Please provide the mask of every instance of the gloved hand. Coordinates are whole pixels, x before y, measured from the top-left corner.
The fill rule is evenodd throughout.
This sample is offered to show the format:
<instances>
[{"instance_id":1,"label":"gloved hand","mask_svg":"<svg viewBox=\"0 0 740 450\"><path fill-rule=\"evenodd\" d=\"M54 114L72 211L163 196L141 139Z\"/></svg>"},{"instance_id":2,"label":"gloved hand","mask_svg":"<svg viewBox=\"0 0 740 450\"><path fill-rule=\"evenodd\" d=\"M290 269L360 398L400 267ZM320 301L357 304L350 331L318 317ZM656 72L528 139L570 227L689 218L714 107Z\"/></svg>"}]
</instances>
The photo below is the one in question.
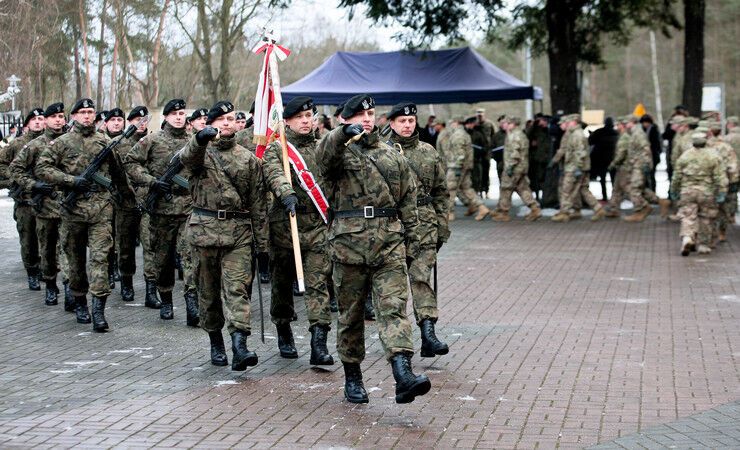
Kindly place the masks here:
<instances>
[{"instance_id":1,"label":"gloved hand","mask_svg":"<svg viewBox=\"0 0 740 450\"><path fill-rule=\"evenodd\" d=\"M506 168L506 172L507 176L512 177L514 173L514 167L512 166L510 166Z\"/></svg>"},{"instance_id":2,"label":"gloved hand","mask_svg":"<svg viewBox=\"0 0 740 450\"><path fill-rule=\"evenodd\" d=\"M201 130L195 135L196 141L199 145L204 146L218 135L218 131L215 127L207 126Z\"/></svg>"},{"instance_id":3,"label":"gloved hand","mask_svg":"<svg viewBox=\"0 0 740 450\"><path fill-rule=\"evenodd\" d=\"M436 252L439 252L442 247L443 247L444 243L443 241L439 240L438 240L436 244Z\"/></svg>"},{"instance_id":4,"label":"gloved hand","mask_svg":"<svg viewBox=\"0 0 740 450\"><path fill-rule=\"evenodd\" d=\"M155 180L151 185L151 189L160 192L164 194L170 194L172 191L172 186L169 184L165 182L159 180Z\"/></svg>"},{"instance_id":5,"label":"gloved hand","mask_svg":"<svg viewBox=\"0 0 740 450\"><path fill-rule=\"evenodd\" d=\"M360 124L347 124L343 126L342 130L345 135L352 137L362 134L364 130L363 126Z\"/></svg>"},{"instance_id":6,"label":"gloved hand","mask_svg":"<svg viewBox=\"0 0 740 450\"><path fill-rule=\"evenodd\" d=\"M574 176L577 178L580 178L583 174L583 173L580 169L576 169L574 172Z\"/></svg>"},{"instance_id":7,"label":"gloved hand","mask_svg":"<svg viewBox=\"0 0 740 450\"><path fill-rule=\"evenodd\" d=\"M719 204L721 204L725 202L726 200L726 193L722 192L719 192L715 197L716 202Z\"/></svg>"},{"instance_id":8,"label":"gloved hand","mask_svg":"<svg viewBox=\"0 0 740 450\"><path fill-rule=\"evenodd\" d=\"M291 216L294 216L296 213L296 206L298 202L297 196L294 194L290 194L283 199L282 202L286 212L290 213Z\"/></svg>"},{"instance_id":9,"label":"gloved hand","mask_svg":"<svg viewBox=\"0 0 740 450\"><path fill-rule=\"evenodd\" d=\"M92 184L90 181L81 176L75 176L74 179L74 183L73 188L75 191L82 192L88 191L91 188Z\"/></svg>"},{"instance_id":10,"label":"gloved hand","mask_svg":"<svg viewBox=\"0 0 740 450\"><path fill-rule=\"evenodd\" d=\"M669 195L670 200L673 202L678 202L680 199L680 194L675 192L670 192Z\"/></svg>"},{"instance_id":11,"label":"gloved hand","mask_svg":"<svg viewBox=\"0 0 740 450\"><path fill-rule=\"evenodd\" d=\"M53 191L53 186L49 184L42 181L36 181L33 186L32 191L33 193L38 194L48 195L52 193Z\"/></svg>"}]
</instances>

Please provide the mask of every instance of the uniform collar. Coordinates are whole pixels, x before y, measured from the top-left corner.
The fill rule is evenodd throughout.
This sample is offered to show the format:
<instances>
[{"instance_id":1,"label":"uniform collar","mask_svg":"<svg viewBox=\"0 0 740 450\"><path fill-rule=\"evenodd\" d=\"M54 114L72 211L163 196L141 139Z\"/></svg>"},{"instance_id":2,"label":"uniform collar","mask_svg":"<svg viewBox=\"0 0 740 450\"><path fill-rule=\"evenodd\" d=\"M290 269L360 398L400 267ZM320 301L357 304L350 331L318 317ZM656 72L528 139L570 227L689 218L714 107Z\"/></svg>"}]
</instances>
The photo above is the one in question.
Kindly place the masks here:
<instances>
[{"instance_id":1,"label":"uniform collar","mask_svg":"<svg viewBox=\"0 0 740 450\"><path fill-rule=\"evenodd\" d=\"M64 134L64 133L63 129L56 132L52 129L50 127L46 127L44 131L44 135L49 138L51 139L55 139L59 137Z\"/></svg>"},{"instance_id":2,"label":"uniform collar","mask_svg":"<svg viewBox=\"0 0 740 450\"><path fill-rule=\"evenodd\" d=\"M181 137L185 137L187 132L185 127L180 128L176 128L172 126L169 122L166 122L163 129L166 133L174 137L181 138Z\"/></svg>"},{"instance_id":3,"label":"uniform collar","mask_svg":"<svg viewBox=\"0 0 740 450\"><path fill-rule=\"evenodd\" d=\"M96 134L96 129L94 124L87 126L81 124L83 123L79 122L75 122L73 126L75 131L81 134L85 137L87 137L92 136L95 132Z\"/></svg>"},{"instance_id":4,"label":"uniform collar","mask_svg":"<svg viewBox=\"0 0 740 450\"><path fill-rule=\"evenodd\" d=\"M217 141L213 143L214 148L220 151L229 151L234 147L236 143L235 138L235 134L230 136L224 136L220 137Z\"/></svg>"},{"instance_id":5,"label":"uniform collar","mask_svg":"<svg viewBox=\"0 0 740 450\"><path fill-rule=\"evenodd\" d=\"M296 132L289 128L286 128L286 140L294 145L300 147L308 145L314 143L316 140L313 130L307 134L300 134Z\"/></svg>"},{"instance_id":6,"label":"uniform collar","mask_svg":"<svg viewBox=\"0 0 740 450\"><path fill-rule=\"evenodd\" d=\"M391 142L399 144L405 149L416 147L419 143L419 134L416 130L410 137L404 137L398 134L394 131L392 131L390 137Z\"/></svg>"}]
</instances>

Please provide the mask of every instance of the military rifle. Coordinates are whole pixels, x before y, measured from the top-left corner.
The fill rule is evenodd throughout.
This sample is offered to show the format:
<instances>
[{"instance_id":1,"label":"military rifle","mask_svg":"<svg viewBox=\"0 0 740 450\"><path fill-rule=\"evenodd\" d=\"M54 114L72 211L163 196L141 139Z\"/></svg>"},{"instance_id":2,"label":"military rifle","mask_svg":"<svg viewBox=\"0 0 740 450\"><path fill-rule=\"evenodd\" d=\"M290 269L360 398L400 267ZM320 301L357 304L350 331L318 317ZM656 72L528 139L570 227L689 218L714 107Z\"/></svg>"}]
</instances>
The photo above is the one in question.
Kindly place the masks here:
<instances>
[{"instance_id":1,"label":"military rifle","mask_svg":"<svg viewBox=\"0 0 740 450\"><path fill-rule=\"evenodd\" d=\"M169 185L176 184L179 186L189 190L190 186L188 180L178 174L184 167L181 160L181 154L185 147L184 147L172 157L165 171L157 180L159 182L163 182ZM144 203L141 207L143 211L151 214L156 204L156 203L163 194L161 191L154 189L150 189ZM173 194L164 194L165 200L171 200Z\"/></svg>"}]
</instances>

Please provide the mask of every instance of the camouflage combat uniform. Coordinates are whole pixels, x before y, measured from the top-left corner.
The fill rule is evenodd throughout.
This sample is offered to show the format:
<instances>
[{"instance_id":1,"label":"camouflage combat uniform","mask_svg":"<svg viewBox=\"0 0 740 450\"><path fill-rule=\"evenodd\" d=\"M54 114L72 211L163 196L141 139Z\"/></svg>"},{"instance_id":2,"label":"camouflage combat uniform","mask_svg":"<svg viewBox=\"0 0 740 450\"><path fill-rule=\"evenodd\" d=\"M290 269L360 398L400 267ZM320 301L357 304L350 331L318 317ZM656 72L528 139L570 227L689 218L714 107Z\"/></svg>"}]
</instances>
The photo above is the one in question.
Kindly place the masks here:
<instances>
[{"instance_id":1,"label":"camouflage combat uniform","mask_svg":"<svg viewBox=\"0 0 740 450\"><path fill-rule=\"evenodd\" d=\"M731 145L740 164L740 127L735 127L729 131L726 135L722 137L723 141ZM729 203L730 209L730 215L733 220L731 223L734 223L734 217L736 215L738 208L738 197L737 192L729 192L728 194L727 203ZM737 189L736 186L733 190Z\"/></svg>"},{"instance_id":2,"label":"camouflage combat uniform","mask_svg":"<svg viewBox=\"0 0 740 450\"><path fill-rule=\"evenodd\" d=\"M118 202L115 206L115 238L118 257L118 264L121 276L133 276L136 271L136 258L135 253L137 236L139 238L142 216L133 184L126 175L125 179L126 183L119 192ZM138 132L119 143L114 152L119 165L123 168L123 158L132 148L135 144L147 135L148 131ZM152 256L149 243L141 239L144 259L145 276L147 265L152 266ZM146 186L138 186L142 188Z\"/></svg>"},{"instance_id":3,"label":"camouflage combat uniform","mask_svg":"<svg viewBox=\"0 0 740 450\"><path fill-rule=\"evenodd\" d=\"M256 149L256 144L253 143L254 131L254 127L250 127L239 131L235 135L235 143L254 153Z\"/></svg>"},{"instance_id":4,"label":"camouflage combat uniform","mask_svg":"<svg viewBox=\"0 0 740 450\"><path fill-rule=\"evenodd\" d=\"M211 142L206 146L199 145L193 136L181 154L182 163L191 173L190 177L193 211L187 226L187 238L192 247L196 266L199 303L200 327L209 332L221 331L225 323L230 334L237 330L250 334L250 293L247 287L251 285L253 240L258 251L267 251L269 238L265 207L261 163L251 152L235 143L234 136L229 136Z\"/></svg>"},{"instance_id":5,"label":"camouflage combat uniform","mask_svg":"<svg viewBox=\"0 0 740 450\"><path fill-rule=\"evenodd\" d=\"M426 319L436 322L439 316L437 304L437 295L431 284L432 271L437 261L437 248L447 241L450 235L448 220L449 197L446 185L446 169L444 160L431 144L419 141L418 132L409 137L403 137L392 131L389 144L401 149L401 154L406 158L417 188L417 202L419 221L417 232L420 242L420 251L409 267L408 272L412 295L414 312L417 324Z\"/></svg>"},{"instance_id":6,"label":"camouflage combat uniform","mask_svg":"<svg viewBox=\"0 0 740 450\"><path fill-rule=\"evenodd\" d=\"M653 191L647 187L647 182L648 176L653 166L652 154L649 141L646 134L640 125L636 123L630 131L631 138L628 152L628 156L630 160L631 170L629 182L629 195L635 211L639 211L649 206L647 202L657 202L657 197Z\"/></svg>"},{"instance_id":7,"label":"camouflage combat uniform","mask_svg":"<svg viewBox=\"0 0 740 450\"><path fill-rule=\"evenodd\" d=\"M728 144L716 137L708 139L706 146L710 148L715 152L722 163L722 165L728 179L728 195L725 201L718 205L719 213L717 219L717 229L723 236L726 231L728 224L734 223L735 215L735 202L729 197L736 193L738 180L740 182L740 175L738 171L738 160L733 148Z\"/></svg>"},{"instance_id":8,"label":"camouflage combat uniform","mask_svg":"<svg viewBox=\"0 0 740 450\"><path fill-rule=\"evenodd\" d=\"M608 168L608 171L616 170L615 180L613 182L611 195L607 207L611 212L617 212L621 209L621 204L626 195L629 191L629 182L632 169L631 160L628 156L630 143L630 135L628 131L624 129L621 133L617 142L615 156Z\"/></svg>"},{"instance_id":9,"label":"camouflage combat uniform","mask_svg":"<svg viewBox=\"0 0 740 450\"><path fill-rule=\"evenodd\" d=\"M438 146L440 150L447 158L447 172L446 176L448 192L449 192L450 211L454 211L455 201L456 197L460 198L463 204L471 210L478 208L483 204L473 189L472 184L473 154L472 141L470 136L461 125L451 129L449 139L442 142L438 141Z\"/></svg>"},{"instance_id":10,"label":"camouflage combat uniform","mask_svg":"<svg viewBox=\"0 0 740 450\"><path fill-rule=\"evenodd\" d=\"M588 142L581 127L577 126L566 132L561 141L561 147L554 158L558 161L561 156L565 165L560 194L560 212L572 215L576 210L574 204L581 199L592 209L597 213L602 208L589 189L589 180L590 162Z\"/></svg>"},{"instance_id":11,"label":"camouflage combat uniform","mask_svg":"<svg viewBox=\"0 0 740 450\"><path fill-rule=\"evenodd\" d=\"M526 136L518 126L508 132L506 136L503 163L504 169L501 180L500 187L500 196L497 209L502 213L507 214L511 208L511 199L513 192L517 193L525 204L532 209L539 208L537 203L533 196L530 186L530 181L528 176L529 166L529 142Z\"/></svg>"},{"instance_id":12,"label":"camouflage combat uniform","mask_svg":"<svg viewBox=\"0 0 740 450\"><path fill-rule=\"evenodd\" d=\"M380 339L388 359L399 353L412 354L411 323L405 313L408 294L406 257L417 258L419 253L418 217L416 191L411 170L403 157L379 139L377 127L355 143L345 146L349 138L339 126L318 143L317 159L323 178L335 186L332 204L335 216L331 224L328 237L333 264L333 279L339 310L337 349L343 363L359 364L365 357L364 320L364 302L371 289ZM467 133L461 129L457 133L467 137Z\"/></svg>"}]
</instances>

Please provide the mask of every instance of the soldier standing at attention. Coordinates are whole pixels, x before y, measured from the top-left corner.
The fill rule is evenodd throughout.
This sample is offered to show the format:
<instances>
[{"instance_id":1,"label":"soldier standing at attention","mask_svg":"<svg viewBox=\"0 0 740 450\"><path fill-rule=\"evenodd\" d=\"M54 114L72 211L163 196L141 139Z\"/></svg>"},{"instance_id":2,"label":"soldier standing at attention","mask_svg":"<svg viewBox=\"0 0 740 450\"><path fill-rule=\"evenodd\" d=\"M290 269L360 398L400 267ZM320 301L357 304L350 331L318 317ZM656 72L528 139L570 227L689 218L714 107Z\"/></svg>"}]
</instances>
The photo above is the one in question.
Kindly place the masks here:
<instances>
[{"instance_id":1,"label":"soldier standing at attention","mask_svg":"<svg viewBox=\"0 0 740 450\"><path fill-rule=\"evenodd\" d=\"M15 197L13 214L20 240L22 262L27 273L29 290L40 291L39 254L39 245L36 230L36 218L31 203L32 196L30 191L21 189ZM26 131L22 136L15 138L7 147L0 149L0 178L11 179L9 168L10 164L23 147L31 141L43 135L45 126L44 109L34 108L25 118L23 127ZM11 186L11 192L16 187Z\"/></svg>"},{"instance_id":2,"label":"soldier standing at attention","mask_svg":"<svg viewBox=\"0 0 740 450\"><path fill-rule=\"evenodd\" d=\"M60 265L66 275L66 258L57 258L59 253L58 246L60 239L60 228L59 203L61 192L57 191L53 185L40 180L36 172L36 164L41 151L48 147L50 143L64 134L64 126L66 122L63 103L55 103L48 106L43 115L45 122L45 128L44 133L21 148L9 166L10 174L14 182L35 197L41 195L40 204L34 206L36 227L35 232L38 238L40 261L40 273L46 285L45 300L46 305L57 305L59 291L56 281ZM69 294L65 299L65 310L74 310L73 297Z\"/></svg>"},{"instance_id":3,"label":"soldier standing at attention","mask_svg":"<svg viewBox=\"0 0 740 450\"><path fill-rule=\"evenodd\" d=\"M334 215L329 232L330 254L333 261L333 281L339 309L337 348L345 370L345 396L351 403L365 403L369 400L362 381L361 363L365 356L364 333L364 304L368 291L372 289L380 340L391 364L396 385L396 403L407 403L428 392L431 387L429 379L424 375L417 376L412 372L411 361L413 346L411 339L411 324L405 312L408 295L407 268L419 254L418 218L416 191L411 172L405 159L386 144L380 142L375 121L375 102L369 95L361 94L347 100L341 114L346 125L338 127L320 141L316 157L324 179L335 186L333 200Z\"/></svg>"},{"instance_id":4,"label":"soldier standing at attention","mask_svg":"<svg viewBox=\"0 0 740 450\"><path fill-rule=\"evenodd\" d=\"M283 115L286 125L286 137L290 152L292 188L288 182L283 169L282 147L277 140L267 148L263 160L265 181L275 198L269 213L272 269L272 291L271 318L277 329L279 353L284 358L298 358L290 323L294 320L293 285L296 276L288 214L297 215L298 229L305 273L306 291L304 297L311 336L311 348L310 365L332 365L334 361L327 348L327 337L332 321L329 299L329 280L331 276L331 264L328 253L326 217L328 204L323 181L318 175L318 166L315 158L317 141L312 129L315 108L311 97L297 96L285 105Z\"/></svg>"},{"instance_id":5,"label":"soldier standing at attention","mask_svg":"<svg viewBox=\"0 0 740 450\"><path fill-rule=\"evenodd\" d=\"M191 207L191 193L179 186L159 181L159 177L163 174L175 154L187 144L188 136L185 127L185 101L180 99L172 99L164 106L163 113L165 122L162 130L147 136L138 141L124 157L123 161L129 178L133 183L149 187L149 190L158 190L161 194L150 215L150 234L156 278L146 280L147 294L146 307L155 308L160 307L160 318L164 320L173 320L172 292L175 282L175 253L181 254L184 273L184 291L187 325L197 326L197 295L193 276L190 252L184 236ZM161 304L155 300L157 290L161 299ZM182 176L189 177L189 173L183 169Z\"/></svg>"},{"instance_id":6,"label":"soldier standing at attention","mask_svg":"<svg viewBox=\"0 0 740 450\"><path fill-rule=\"evenodd\" d=\"M507 133L504 152L504 170L500 186L500 198L496 211L491 214L494 221L507 222L511 220L509 213L511 206L511 197L513 192L517 193L525 204L532 210L524 219L528 221L535 221L542 215L539 205L533 196L529 183L528 173L529 155L529 142L525 134L520 128L521 120L517 117L506 117L502 122L502 127Z\"/></svg>"},{"instance_id":7,"label":"soldier standing at attention","mask_svg":"<svg viewBox=\"0 0 740 450\"><path fill-rule=\"evenodd\" d=\"M420 242L420 252L408 268L415 318L421 332L421 357L431 357L447 354L449 350L448 345L438 339L435 332L435 325L438 319L437 295L430 283L432 272L437 260L437 253L448 239L450 234L447 221L449 201L446 185L446 170L443 158L431 145L420 141L417 129L417 106L412 103L401 103L394 106L387 115L391 130L389 144L400 151L407 161L417 188L417 203L419 218L418 234Z\"/></svg>"},{"instance_id":8,"label":"soldier standing at attention","mask_svg":"<svg viewBox=\"0 0 740 450\"><path fill-rule=\"evenodd\" d=\"M258 363L258 356L247 348L247 337L251 334L250 317L250 293L246 287L251 285L251 268L253 239L260 251L267 251L268 235L261 163L253 154L235 143L234 133L235 116L231 102L222 101L215 104L208 113L207 126L191 138L181 155L182 163L191 173L190 179L193 207L187 230L187 237L195 253L200 304L200 326L208 333L211 346L211 363L218 366L226 366L228 362L221 330L225 323L232 339L232 370L241 371Z\"/></svg>"},{"instance_id":9,"label":"soldier standing at attention","mask_svg":"<svg viewBox=\"0 0 740 450\"><path fill-rule=\"evenodd\" d=\"M115 288L115 282L121 280L118 263L118 250L117 228L114 226L118 219L119 209L118 199L114 197L113 224L113 236L114 244L111 248L109 256L109 281L111 289ZM116 138L122 134L125 125L124 114L120 108L116 107L107 111L103 119L104 123L103 130L105 135L111 140ZM117 160L120 162L120 158Z\"/></svg>"},{"instance_id":10,"label":"soldier standing at attention","mask_svg":"<svg viewBox=\"0 0 740 450\"><path fill-rule=\"evenodd\" d=\"M189 122L191 129L192 135L203 129L206 125L208 110L207 108L196 108L191 114L189 118Z\"/></svg>"}]
</instances>

